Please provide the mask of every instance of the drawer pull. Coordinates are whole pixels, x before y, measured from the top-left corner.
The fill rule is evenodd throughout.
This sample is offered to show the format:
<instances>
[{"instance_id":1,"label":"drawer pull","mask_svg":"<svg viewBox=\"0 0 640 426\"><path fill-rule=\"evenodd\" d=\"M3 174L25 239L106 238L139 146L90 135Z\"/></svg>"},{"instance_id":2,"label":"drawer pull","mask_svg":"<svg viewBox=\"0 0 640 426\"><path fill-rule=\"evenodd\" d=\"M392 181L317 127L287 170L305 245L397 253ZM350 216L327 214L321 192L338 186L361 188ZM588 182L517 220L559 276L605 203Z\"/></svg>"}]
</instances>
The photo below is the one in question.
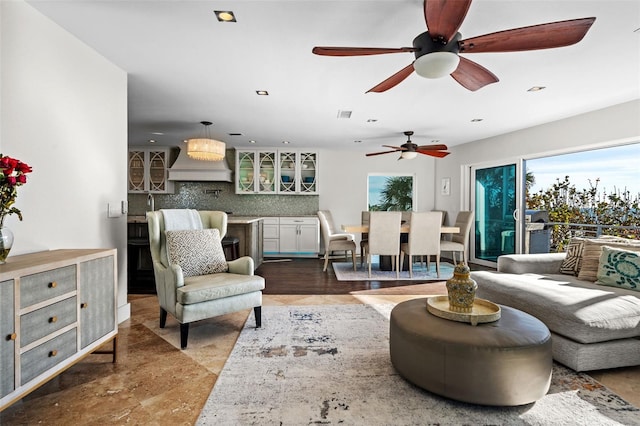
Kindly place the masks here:
<instances>
[{"instance_id":1,"label":"drawer pull","mask_svg":"<svg viewBox=\"0 0 640 426\"><path fill-rule=\"evenodd\" d=\"M57 286L57 282L53 281L54 282L49 283L48 287L51 288L56 288Z\"/></svg>"},{"instance_id":2,"label":"drawer pull","mask_svg":"<svg viewBox=\"0 0 640 426\"><path fill-rule=\"evenodd\" d=\"M82 302L80 306L82 310L83 309L88 307L88 303L86 302Z\"/></svg>"},{"instance_id":3,"label":"drawer pull","mask_svg":"<svg viewBox=\"0 0 640 426\"><path fill-rule=\"evenodd\" d=\"M49 352L49 357L55 357L57 354L58 353L57 350L53 350Z\"/></svg>"},{"instance_id":4,"label":"drawer pull","mask_svg":"<svg viewBox=\"0 0 640 426\"><path fill-rule=\"evenodd\" d=\"M57 321L57 316L54 316L50 318L49 321L51 323L56 323Z\"/></svg>"},{"instance_id":5,"label":"drawer pull","mask_svg":"<svg viewBox=\"0 0 640 426\"><path fill-rule=\"evenodd\" d=\"M8 341L12 340L16 340L17 339L17 335L16 333L12 333L8 335L7 338Z\"/></svg>"}]
</instances>

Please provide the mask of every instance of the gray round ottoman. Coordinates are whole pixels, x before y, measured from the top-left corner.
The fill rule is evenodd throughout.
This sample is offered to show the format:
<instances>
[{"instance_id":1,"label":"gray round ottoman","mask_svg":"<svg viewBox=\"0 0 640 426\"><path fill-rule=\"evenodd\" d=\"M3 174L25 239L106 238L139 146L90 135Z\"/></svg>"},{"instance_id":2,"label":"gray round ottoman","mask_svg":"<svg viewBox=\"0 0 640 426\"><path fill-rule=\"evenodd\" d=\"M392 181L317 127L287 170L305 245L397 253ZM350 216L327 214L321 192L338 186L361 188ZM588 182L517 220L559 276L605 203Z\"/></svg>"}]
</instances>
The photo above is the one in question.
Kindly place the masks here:
<instances>
[{"instance_id":1,"label":"gray round ottoman","mask_svg":"<svg viewBox=\"0 0 640 426\"><path fill-rule=\"evenodd\" d=\"M391 362L400 375L417 386L442 396L466 402L486 405L511 406L532 403L546 394L550 385L552 361L550 332L544 324L533 316L501 304L501 318L497 321L473 326L469 324L440 318L428 312L425 298L403 302L395 306L391 313L390 324L390 350Z\"/></svg>"}]
</instances>

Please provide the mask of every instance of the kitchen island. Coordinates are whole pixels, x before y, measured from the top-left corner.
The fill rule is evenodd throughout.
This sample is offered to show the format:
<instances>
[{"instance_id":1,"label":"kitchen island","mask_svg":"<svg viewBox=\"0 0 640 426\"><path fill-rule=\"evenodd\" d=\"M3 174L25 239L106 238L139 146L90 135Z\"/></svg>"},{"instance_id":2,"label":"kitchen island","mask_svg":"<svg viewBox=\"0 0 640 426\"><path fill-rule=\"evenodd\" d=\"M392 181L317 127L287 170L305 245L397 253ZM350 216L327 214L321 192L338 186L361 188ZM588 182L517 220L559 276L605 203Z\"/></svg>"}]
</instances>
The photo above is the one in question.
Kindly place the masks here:
<instances>
[{"instance_id":1,"label":"kitchen island","mask_svg":"<svg viewBox=\"0 0 640 426\"><path fill-rule=\"evenodd\" d=\"M237 216L229 215L227 222L227 232L226 237L231 238L237 238L239 246L239 256L249 256L253 258L254 262L254 267L257 269L262 263L264 259L263 250L263 241L264 217Z\"/></svg>"}]
</instances>

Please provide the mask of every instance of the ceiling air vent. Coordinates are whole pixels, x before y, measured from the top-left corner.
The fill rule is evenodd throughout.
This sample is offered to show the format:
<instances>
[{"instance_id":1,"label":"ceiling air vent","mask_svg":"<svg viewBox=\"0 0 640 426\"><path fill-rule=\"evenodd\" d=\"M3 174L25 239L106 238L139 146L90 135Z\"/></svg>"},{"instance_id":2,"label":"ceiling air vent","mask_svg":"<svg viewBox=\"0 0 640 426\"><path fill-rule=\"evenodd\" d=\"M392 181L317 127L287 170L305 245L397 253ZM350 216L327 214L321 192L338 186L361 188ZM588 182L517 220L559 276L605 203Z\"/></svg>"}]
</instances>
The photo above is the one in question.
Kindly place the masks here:
<instances>
[{"instance_id":1,"label":"ceiling air vent","mask_svg":"<svg viewBox=\"0 0 640 426\"><path fill-rule=\"evenodd\" d=\"M351 117L352 111L338 110L337 118L340 119L348 119Z\"/></svg>"}]
</instances>

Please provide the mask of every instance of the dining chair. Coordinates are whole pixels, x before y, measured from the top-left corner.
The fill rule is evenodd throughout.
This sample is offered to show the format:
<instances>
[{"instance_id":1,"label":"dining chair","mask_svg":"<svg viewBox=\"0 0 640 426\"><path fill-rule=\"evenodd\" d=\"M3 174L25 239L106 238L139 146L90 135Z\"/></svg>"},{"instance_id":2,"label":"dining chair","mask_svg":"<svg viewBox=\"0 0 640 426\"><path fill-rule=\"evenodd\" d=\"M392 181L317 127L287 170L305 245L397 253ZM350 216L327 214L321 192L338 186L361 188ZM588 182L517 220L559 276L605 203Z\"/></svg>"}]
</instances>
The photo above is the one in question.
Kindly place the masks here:
<instances>
[{"instance_id":1,"label":"dining chair","mask_svg":"<svg viewBox=\"0 0 640 426\"><path fill-rule=\"evenodd\" d=\"M399 276L399 263L400 241L401 212L374 211L369 213L369 231L368 240L365 245L365 250L368 266L368 277L371 278L371 255L387 255L392 257L392 270L395 266L397 279Z\"/></svg>"},{"instance_id":2,"label":"dining chair","mask_svg":"<svg viewBox=\"0 0 640 426\"><path fill-rule=\"evenodd\" d=\"M334 251L344 251L346 256L349 251L351 252L354 272L356 269L356 246L353 234L336 231L332 215L329 210L321 210L317 212L320 222L322 233L325 253L324 258L324 264L323 271L327 270L330 253Z\"/></svg>"},{"instance_id":3,"label":"dining chair","mask_svg":"<svg viewBox=\"0 0 640 426\"><path fill-rule=\"evenodd\" d=\"M362 268L365 257L365 246L368 240L368 233L361 233L360 248L360 266ZM361 224L368 226L369 224L369 217L370 211L361 211Z\"/></svg>"},{"instance_id":4,"label":"dining chair","mask_svg":"<svg viewBox=\"0 0 640 426\"><path fill-rule=\"evenodd\" d=\"M471 226L474 219L474 211L461 211L457 214L454 226L459 228L459 232L451 235L451 240L440 240L441 250L446 252L451 251L454 264L456 264L456 252L461 252L461 259L466 265L467 261L466 254Z\"/></svg>"},{"instance_id":5,"label":"dining chair","mask_svg":"<svg viewBox=\"0 0 640 426\"><path fill-rule=\"evenodd\" d=\"M403 270L403 266L405 254L408 255L409 269L409 276L413 279L413 256L417 255L421 257L426 256L427 271L430 266L430 259L432 255L436 255L436 267L437 277L440 278L440 241L442 212L414 212L410 215L408 242L401 244L400 261L400 270Z\"/></svg>"}]
</instances>

